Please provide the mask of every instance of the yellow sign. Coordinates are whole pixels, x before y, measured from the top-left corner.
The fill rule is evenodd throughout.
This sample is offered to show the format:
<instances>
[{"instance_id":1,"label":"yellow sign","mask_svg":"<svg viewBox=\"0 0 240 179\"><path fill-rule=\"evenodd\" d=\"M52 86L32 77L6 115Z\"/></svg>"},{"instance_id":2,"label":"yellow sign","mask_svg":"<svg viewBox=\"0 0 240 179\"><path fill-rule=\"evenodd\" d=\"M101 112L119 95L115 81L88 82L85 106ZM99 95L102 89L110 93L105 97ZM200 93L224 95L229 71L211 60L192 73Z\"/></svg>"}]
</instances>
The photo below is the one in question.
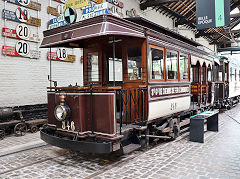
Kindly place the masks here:
<instances>
[{"instance_id":1,"label":"yellow sign","mask_svg":"<svg viewBox=\"0 0 240 179\"><path fill-rule=\"evenodd\" d=\"M103 2L103 0L94 0L92 1L98 4L102 4Z\"/></svg>"},{"instance_id":2,"label":"yellow sign","mask_svg":"<svg viewBox=\"0 0 240 179\"><path fill-rule=\"evenodd\" d=\"M71 7L75 9L78 9L89 5L88 2L88 0L69 0L65 2L64 10L65 12L66 8Z\"/></svg>"}]
</instances>

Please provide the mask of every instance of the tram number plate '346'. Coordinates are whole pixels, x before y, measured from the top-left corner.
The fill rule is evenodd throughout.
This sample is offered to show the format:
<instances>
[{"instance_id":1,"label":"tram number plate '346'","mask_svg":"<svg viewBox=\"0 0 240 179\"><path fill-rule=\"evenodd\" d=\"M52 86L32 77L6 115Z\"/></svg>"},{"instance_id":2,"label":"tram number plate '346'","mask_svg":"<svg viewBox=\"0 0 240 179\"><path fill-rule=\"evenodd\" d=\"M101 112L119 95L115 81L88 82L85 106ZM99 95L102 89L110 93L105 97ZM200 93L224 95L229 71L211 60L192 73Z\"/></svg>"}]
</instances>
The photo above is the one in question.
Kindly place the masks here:
<instances>
[{"instance_id":1,"label":"tram number plate '346'","mask_svg":"<svg viewBox=\"0 0 240 179\"><path fill-rule=\"evenodd\" d=\"M178 103L175 102L171 103L170 110L172 110L172 111L177 109L177 104Z\"/></svg>"},{"instance_id":2,"label":"tram number plate '346'","mask_svg":"<svg viewBox=\"0 0 240 179\"><path fill-rule=\"evenodd\" d=\"M75 126L74 121L68 122L70 121L62 121L62 129L67 130L75 131Z\"/></svg>"}]
</instances>

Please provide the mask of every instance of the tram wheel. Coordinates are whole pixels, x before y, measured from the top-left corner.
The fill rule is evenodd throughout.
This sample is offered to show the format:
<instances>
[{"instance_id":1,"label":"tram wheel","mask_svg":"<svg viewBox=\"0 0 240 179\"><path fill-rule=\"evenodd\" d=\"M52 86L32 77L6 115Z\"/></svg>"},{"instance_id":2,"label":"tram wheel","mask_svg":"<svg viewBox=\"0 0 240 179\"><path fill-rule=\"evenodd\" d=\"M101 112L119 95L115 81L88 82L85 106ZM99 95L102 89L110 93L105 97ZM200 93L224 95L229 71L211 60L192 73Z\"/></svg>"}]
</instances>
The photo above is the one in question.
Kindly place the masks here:
<instances>
[{"instance_id":1,"label":"tram wheel","mask_svg":"<svg viewBox=\"0 0 240 179\"><path fill-rule=\"evenodd\" d=\"M16 136L24 136L26 134L27 130L27 125L24 123L18 123L14 128L14 132Z\"/></svg>"},{"instance_id":2,"label":"tram wheel","mask_svg":"<svg viewBox=\"0 0 240 179\"><path fill-rule=\"evenodd\" d=\"M38 127L36 126L31 126L31 129L30 129L32 133L36 133L38 131Z\"/></svg>"},{"instance_id":3,"label":"tram wheel","mask_svg":"<svg viewBox=\"0 0 240 179\"><path fill-rule=\"evenodd\" d=\"M0 130L0 140L3 140L5 137L5 131L4 130Z\"/></svg>"}]
</instances>

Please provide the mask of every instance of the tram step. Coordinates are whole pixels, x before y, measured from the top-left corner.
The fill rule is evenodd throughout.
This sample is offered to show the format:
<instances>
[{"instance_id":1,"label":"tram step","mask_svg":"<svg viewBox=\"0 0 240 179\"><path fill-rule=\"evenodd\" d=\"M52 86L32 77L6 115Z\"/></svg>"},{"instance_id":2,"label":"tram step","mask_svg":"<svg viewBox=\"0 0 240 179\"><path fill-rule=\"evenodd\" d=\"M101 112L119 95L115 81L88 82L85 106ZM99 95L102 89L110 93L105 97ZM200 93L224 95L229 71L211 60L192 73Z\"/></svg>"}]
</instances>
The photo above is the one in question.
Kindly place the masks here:
<instances>
[{"instance_id":1,"label":"tram step","mask_svg":"<svg viewBox=\"0 0 240 179\"><path fill-rule=\"evenodd\" d=\"M124 146L123 149L124 154L127 154L140 148L141 148L141 145L137 144L132 144L131 142L131 144Z\"/></svg>"}]
</instances>

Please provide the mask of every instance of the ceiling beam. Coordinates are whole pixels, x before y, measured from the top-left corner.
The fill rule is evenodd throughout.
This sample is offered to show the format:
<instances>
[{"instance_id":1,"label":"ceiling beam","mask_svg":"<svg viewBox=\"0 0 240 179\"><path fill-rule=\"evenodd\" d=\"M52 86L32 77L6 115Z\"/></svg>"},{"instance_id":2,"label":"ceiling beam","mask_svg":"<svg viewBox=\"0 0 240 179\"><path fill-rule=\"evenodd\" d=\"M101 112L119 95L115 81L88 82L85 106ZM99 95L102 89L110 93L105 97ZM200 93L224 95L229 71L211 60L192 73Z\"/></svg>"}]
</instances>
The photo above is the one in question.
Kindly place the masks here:
<instances>
[{"instance_id":1,"label":"ceiling beam","mask_svg":"<svg viewBox=\"0 0 240 179\"><path fill-rule=\"evenodd\" d=\"M237 14L232 14L231 13L230 18L233 18L240 17L240 13L235 13Z\"/></svg>"},{"instance_id":2,"label":"ceiling beam","mask_svg":"<svg viewBox=\"0 0 240 179\"><path fill-rule=\"evenodd\" d=\"M147 0L147 1L140 4L140 9L143 10L147 9L148 7L157 6L167 3L177 2L181 0Z\"/></svg>"},{"instance_id":3,"label":"ceiling beam","mask_svg":"<svg viewBox=\"0 0 240 179\"><path fill-rule=\"evenodd\" d=\"M180 19L176 21L175 24L176 28L178 25L184 25L187 24L185 25L193 24L196 22L194 21L190 21L186 19Z\"/></svg>"},{"instance_id":4,"label":"ceiling beam","mask_svg":"<svg viewBox=\"0 0 240 179\"><path fill-rule=\"evenodd\" d=\"M225 31L219 32L222 34L220 34L217 32L212 32L208 33L203 31L199 31L196 35L195 33L195 38L200 38L201 36L205 36L218 35L225 34L229 34L229 31ZM236 33L240 33L240 29L236 30L231 30L230 33L235 34Z\"/></svg>"}]
</instances>

